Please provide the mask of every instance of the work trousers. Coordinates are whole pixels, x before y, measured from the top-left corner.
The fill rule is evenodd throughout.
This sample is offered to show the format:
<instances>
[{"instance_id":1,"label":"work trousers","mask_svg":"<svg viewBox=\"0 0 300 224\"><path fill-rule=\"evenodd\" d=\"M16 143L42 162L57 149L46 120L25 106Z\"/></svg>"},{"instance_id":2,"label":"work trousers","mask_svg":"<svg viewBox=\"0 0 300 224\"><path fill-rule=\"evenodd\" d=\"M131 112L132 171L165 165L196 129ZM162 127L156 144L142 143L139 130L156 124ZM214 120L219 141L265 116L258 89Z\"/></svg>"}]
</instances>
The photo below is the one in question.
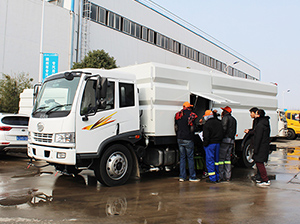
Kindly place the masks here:
<instances>
[{"instance_id":1,"label":"work trousers","mask_svg":"<svg viewBox=\"0 0 300 224\"><path fill-rule=\"evenodd\" d=\"M224 138L220 146L219 165L219 170L220 180L230 180L231 176L231 156L234 144L234 140L230 138Z\"/></svg>"},{"instance_id":2,"label":"work trousers","mask_svg":"<svg viewBox=\"0 0 300 224\"><path fill-rule=\"evenodd\" d=\"M196 177L196 173L194 167L194 142L191 140L187 140L179 139L177 140L180 152L180 173L179 177L185 179L187 178L186 169L186 159L188 160L189 174L189 178L191 179L195 179Z\"/></svg>"},{"instance_id":3,"label":"work trousers","mask_svg":"<svg viewBox=\"0 0 300 224\"><path fill-rule=\"evenodd\" d=\"M266 170L263 162L255 162L260 175L262 181L267 182L268 182L268 178Z\"/></svg>"},{"instance_id":4,"label":"work trousers","mask_svg":"<svg viewBox=\"0 0 300 224\"><path fill-rule=\"evenodd\" d=\"M220 144L218 143L214 144L209 144L208 146L204 147L206 155L206 165L208 172L208 173L210 180L215 182L219 180L219 158Z\"/></svg>"}]
</instances>

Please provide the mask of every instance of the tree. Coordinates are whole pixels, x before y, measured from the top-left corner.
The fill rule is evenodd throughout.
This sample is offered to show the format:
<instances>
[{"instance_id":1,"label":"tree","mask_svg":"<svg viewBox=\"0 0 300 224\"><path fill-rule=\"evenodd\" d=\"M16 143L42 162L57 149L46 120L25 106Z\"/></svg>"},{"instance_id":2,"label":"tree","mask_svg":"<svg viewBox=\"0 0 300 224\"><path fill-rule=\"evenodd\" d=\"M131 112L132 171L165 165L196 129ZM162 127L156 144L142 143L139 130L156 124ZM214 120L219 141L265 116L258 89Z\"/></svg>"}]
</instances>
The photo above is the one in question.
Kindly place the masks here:
<instances>
[{"instance_id":1,"label":"tree","mask_svg":"<svg viewBox=\"0 0 300 224\"><path fill-rule=\"evenodd\" d=\"M3 74L3 79L0 79L0 111L2 112L13 113L17 113L19 109L19 105L20 95L23 91L25 89L32 88L32 83L33 79L29 78L29 74L19 73L21 74L16 75L13 77L9 75L5 74Z\"/></svg>"},{"instance_id":2,"label":"tree","mask_svg":"<svg viewBox=\"0 0 300 224\"><path fill-rule=\"evenodd\" d=\"M73 63L73 65L72 69L83 68L102 68L109 69L116 68L116 60L103 50L92 50L94 51L89 51L87 57L86 55L82 61L77 63Z\"/></svg>"}]
</instances>

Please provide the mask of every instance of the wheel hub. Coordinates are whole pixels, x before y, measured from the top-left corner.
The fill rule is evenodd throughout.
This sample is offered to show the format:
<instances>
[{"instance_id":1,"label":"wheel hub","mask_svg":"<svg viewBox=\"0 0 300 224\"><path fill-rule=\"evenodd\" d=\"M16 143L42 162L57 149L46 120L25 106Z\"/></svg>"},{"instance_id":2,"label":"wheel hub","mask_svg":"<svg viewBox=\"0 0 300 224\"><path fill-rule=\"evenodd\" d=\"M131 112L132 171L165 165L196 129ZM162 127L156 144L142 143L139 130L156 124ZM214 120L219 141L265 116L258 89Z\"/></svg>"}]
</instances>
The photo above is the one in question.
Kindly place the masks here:
<instances>
[{"instance_id":1,"label":"wheel hub","mask_svg":"<svg viewBox=\"0 0 300 224\"><path fill-rule=\"evenodd\" d=\"M253 157L254 149L249 146L248 146L246 150L246 157L248 162L251 163L254 161L252 157Z\"/></svg>"},{"instance_id":2,"label":"wheel hub","mask_svg":"<svg viewBox=\"0 0 300 224\"><path fill-rule=\"evenodd\" d=\"M106 165L106 169L107 173L112 179L117 180L123 177L125 174L128 168L128 164L126 156L121 152L114 152L108 159Z\"/></svg>"}]
</instances>

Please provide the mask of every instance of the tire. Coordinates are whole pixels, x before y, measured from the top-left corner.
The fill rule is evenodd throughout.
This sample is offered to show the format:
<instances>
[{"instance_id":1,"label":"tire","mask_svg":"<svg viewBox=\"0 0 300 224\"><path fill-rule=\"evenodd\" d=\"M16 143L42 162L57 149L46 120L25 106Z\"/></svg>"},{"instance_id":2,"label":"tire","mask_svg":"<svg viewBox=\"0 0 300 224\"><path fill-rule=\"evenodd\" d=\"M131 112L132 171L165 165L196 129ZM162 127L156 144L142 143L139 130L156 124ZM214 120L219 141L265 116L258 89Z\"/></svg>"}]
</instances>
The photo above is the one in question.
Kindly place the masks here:
<instances>
[{"instance_id":1,"label":"tire","mask_svg":"<svg viewBox=\"0 0 300 224\"><path fill-rule=\"evenodd\" d=\"M96 161L95 168L94 172L96 177L101 184L108 186L114 186L121 185L125 184L128 180L131 174L133 166L133 161L132 156L128 148L123 145L119 144L115 144L108 147L100 158Z\"/></svg>"},{"instance_id":2,"label":"tire","mask_svg":"<svg viewBox=\"0 0 300 224\"><path fill-rule=\"evenodd\" d=\"M254 163L255 163L252 157L253 155L254 149L251 144L251 139L248 139L245 144L242 151L242 158L243 164L246 168L250 168L253 167Z\"/></svg>"},{"instance_id":3,"label":"tire","mask_svg":"<svg viewBox=\"0 0 300 224\"><path fill-rule=\"evenodd\" d=\"M296 135L294 130L292 129L288 129L287 138L288 140L292 140L296 139L297 135Z\"/></svg>"},{"instance_id":4,"label":"tire","mask_svg":"<svg viewBox=\"0 0 300 224\"><path fill-rule=\"evenodd\" d=\"M75 175L75 176L79 174L82 170L78 170L75 166L67 165L55 165L56 170L61 171L63 175Z\"/></svg>"}]
</instances>

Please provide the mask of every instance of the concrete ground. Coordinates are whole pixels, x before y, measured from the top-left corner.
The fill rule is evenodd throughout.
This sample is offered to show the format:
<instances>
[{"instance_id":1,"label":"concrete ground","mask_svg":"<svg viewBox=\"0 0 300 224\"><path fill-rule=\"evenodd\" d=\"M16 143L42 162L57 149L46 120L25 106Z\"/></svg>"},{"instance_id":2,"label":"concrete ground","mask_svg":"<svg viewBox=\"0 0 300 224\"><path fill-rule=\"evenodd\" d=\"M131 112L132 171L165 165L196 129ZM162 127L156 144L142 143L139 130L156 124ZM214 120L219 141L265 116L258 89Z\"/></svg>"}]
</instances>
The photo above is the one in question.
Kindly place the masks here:
<instances>
[{"instance_id":1,"label":"concrete ground","mask_svg":"<svg viewBox=\"0 0 300 224\"><path fill-rule=\"evenodd\" d=\"M27 168L28 158L6 156L0 157L0 223L113 223L140 223L144 224L173 223L282 223L299 223L300 179L300 173L297 177L300 167L300 140L289 141L280 139L276 143L278 149L271 154L267 167L267 173L275 179L271 181L271 187L259 188L249 178L255 173L256 169L246 169L234 167L232 181L228 183L209 184L202 180L196 183L178 181L177 173L145 173L140 180L131 180L126 185L110 188L102 186L96 182L91 171L84 171L77 178L56 175L54 168L49 166L44 168L38 169L34 167ZM40 161L38 165L44 165Z\"/></svg>"}]
</instances>

